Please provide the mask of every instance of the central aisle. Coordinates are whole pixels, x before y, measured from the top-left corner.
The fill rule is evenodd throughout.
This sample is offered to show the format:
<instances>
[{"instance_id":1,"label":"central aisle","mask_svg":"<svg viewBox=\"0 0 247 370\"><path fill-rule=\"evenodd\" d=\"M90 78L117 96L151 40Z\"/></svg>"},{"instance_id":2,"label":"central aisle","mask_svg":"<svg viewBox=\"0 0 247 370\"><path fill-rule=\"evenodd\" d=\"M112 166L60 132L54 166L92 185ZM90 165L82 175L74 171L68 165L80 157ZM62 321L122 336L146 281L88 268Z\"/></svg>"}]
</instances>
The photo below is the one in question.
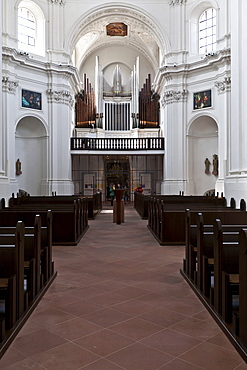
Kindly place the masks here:
<instances>
[{"instance_id":1,"label":"central aisle","mask_svg":"<svg viewBox=\"0 0 247 370\"><path fill-rule=\"evenodd\" d=\"M0 369L71 370L144 370L171 369L190 370L202 369L219 370L246 369L246 365L205 309L180 274L185 247L177 246L167 247L159 245L147 228L147 221L142 220L130 204L125 209L125 222L120 225L112 223L112 208L105 206L103 212L93 221L89 221L90 228L77 246L54 247L55 268L58 272L57 278L0 362Z\"/></svg>"}]
</instances>

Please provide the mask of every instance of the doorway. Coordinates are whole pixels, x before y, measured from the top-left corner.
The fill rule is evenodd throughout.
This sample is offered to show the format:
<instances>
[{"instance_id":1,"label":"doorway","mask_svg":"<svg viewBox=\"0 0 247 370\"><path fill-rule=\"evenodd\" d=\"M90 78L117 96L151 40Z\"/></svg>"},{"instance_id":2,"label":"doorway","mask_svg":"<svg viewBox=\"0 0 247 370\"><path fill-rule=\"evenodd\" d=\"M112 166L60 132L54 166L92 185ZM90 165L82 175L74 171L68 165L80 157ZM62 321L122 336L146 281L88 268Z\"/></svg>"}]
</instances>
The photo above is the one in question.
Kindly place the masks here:
<instances>
[{"instance_id":1,"label":"doorway","mask_svg":"<svg viewBox=\"0 0 247 370\"><path fill-rule=\"evenodd\" d=\"M108 155L105 159L105 177L106 200L110 199L109 192L110 185L113 184L116 186L119 184L123 187L127 187L129 190L130 178L130 168L129 157L127 156L112 156L108 157Z\"/></svg>"}]
</instances>

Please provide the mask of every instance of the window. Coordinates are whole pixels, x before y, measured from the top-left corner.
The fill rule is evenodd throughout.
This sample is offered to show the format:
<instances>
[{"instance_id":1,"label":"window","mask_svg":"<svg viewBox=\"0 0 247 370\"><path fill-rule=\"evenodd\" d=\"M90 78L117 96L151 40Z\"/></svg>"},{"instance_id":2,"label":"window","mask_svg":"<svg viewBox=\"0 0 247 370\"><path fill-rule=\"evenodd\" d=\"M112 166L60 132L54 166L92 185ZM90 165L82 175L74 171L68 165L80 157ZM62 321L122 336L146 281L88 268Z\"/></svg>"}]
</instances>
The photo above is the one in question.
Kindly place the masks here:
<instances>
[{"instance_id":1,"label":"window","mask_svg":"<svg viewBox=\"0 0 247 370\"><path fill-rule=\"evenodd\" d=\"M42 56L45 56L45 18L43 12L39 6L33 1L27 0L22 0L19 5L18 10L18 49L25 52L34 54Z\"/></svg>"},{"instance_id":2,"label":"window","mask_svg":"<svg viewBox=\"0 0 247 370\"><path fill-rule=\"evenodd\" d=\"M28 9L24 8L19 8L18 11L18 35L19 43L23 45L23 47L26 45L33 47L35 46L36 27L36 23L34 15Z\"/></svg>"},{"instance_id":3,"label":"window","mask_svg":"<svg viewBox=\"0 0 247 370\"><path fill-rule=\"evenodd\" d=\"M205 10L201 15L199 19L199 53L202 54L206 54L212 52L216 49L216 11L213 7L209 9Z\"/></svg>"}]
</instances>

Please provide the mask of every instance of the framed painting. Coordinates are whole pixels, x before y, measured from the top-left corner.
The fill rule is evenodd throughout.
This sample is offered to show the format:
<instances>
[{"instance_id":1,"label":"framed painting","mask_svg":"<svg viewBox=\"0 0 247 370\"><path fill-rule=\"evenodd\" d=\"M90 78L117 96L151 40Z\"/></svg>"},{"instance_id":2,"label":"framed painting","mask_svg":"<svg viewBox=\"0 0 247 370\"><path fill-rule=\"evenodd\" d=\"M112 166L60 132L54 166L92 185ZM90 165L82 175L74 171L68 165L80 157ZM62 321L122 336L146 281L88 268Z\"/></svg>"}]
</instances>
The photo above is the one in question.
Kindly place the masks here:
<instances>
[{"instance_id":1,"label":"framed painting","mask_svg":"<svg viewBox=\"0 0 247 370\"><path fill-rule=\"evenodd\" d=\"M127 25L123 23L118 22L116 23L111 23L106 26L107 37L108 36L127 36Z\"/></svg>"},{"instance_id":2,"label":"framed painting","mask_svg":"<svg viewBox=\"0 0 247 370\"><path fill-rule=\"evenodd\" d=\"M42 106L42 98L41 93L35 92L28 90L22 89L22 107L25 108L29 108L34 109L41 110Z\"/></svg>"},{"instance_id":3,"label":"framed painting","mask_svg":"<svg viewBox=\"0 0 247 370\"><path fill-rule=\"evenodd\" d=\"M211 90L205 90L207 91L203 91L195 93L194 94L193 104L193 108L194 110L198 109L207 108L212 106L211 95Z\"/></svg>"}]
</instances>

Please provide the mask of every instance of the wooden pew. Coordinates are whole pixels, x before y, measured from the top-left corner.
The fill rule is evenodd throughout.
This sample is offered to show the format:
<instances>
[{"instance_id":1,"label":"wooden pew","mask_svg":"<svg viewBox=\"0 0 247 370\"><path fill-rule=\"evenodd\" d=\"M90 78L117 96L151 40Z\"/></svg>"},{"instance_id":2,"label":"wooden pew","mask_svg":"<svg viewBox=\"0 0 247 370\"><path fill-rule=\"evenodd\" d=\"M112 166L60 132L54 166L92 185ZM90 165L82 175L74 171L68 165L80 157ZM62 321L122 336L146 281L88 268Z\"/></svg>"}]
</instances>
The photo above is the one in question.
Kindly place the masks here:
<instances>
[{"instance_id":1,"label":"wooden pew","mask_svg":"<svg viewBox=\"0 0 247 370\"><path fill-rule=\"evenodd\" d=\"M230 220L233 225L225 225L219 219L215 219L214 228L216 229L214 238L216 239L214 246L219 246L214 252L214 284L214 290L215 302L211 302L203 293L195 283L185 272L185 265L181 273L215 320L245 361L247 361L247 293L247 227L242 225L237 225L236 214L234 212ZM224 227L228 227L229 234L232 226L233 234L234 241L224 242ZM241 228L238 232L239 236L236 242L236 229ZM217 310L219 305L221 305L221 311ZM241 213L237 212L238 218ZM226 221L230 214L229 214L224 221ZM233 299L233 294L236 297ZM239 305L238 302L238 295L239 297ZM243 215L246 213L244 210ZM235 301L237 304L235 307ZM222 289L219 287L221 285Z\"/></svg>"},{"instance_id":2,"label":"wooden pew","mask_svg":"<svg viewBox=\"0 0 247 370\"><path fill-rule=\"evenodd\" d=\"M247 268L247 229L241 229L239 236L239 277L240 275L239 284L239 338L241 342L247 351L247 349L247 306L247 272L246 274Z\"/></svg>"},{"instance_id":3,"label":"wooden pew","mask_svg":"<svg viewBox=\"0 0 247 370\"><path fill-rule=\"evenodd\" d=\"M227 208L223 209L218 208L212 210L206 209L199 211L191 209L187 209L185 213L185 236L186 234L185 243L185 256L184 265L183 269L190 279L194 280L195 263L195 259L197 255L197 244L198 212L203 214L204 227L209 231L213 231L213 225L216 218L221 219L223 225L229 225L243 225L247 224L247 212L236 209Z\"/></svg>"},{"instance_id":4,"label":"wooden pew","mask_svg":"<svg viewBox=\"0 0 247 370\"><path fill-rule=\"evenodd\" d=\"M0 216L0 234L7 233L13 233L14 229L13 224L18 218L24 221L25 227L26 242L31 241L34 234L37 234L35 239L39 240L36 253L41 256L41 266L43 277L45 282L51 277L54 272L54 268L52 258L52 211L50 210L46 212L46 218L43 214L43 221L41 216L31 212L27 214L23 213L15 213L13 214L9 213L5 214L5 218ZM36 286L35 291L40 290L40 275L38 278L38 273L37 271L36 282ZM40 264L40 259L36 259L35 256L32 258L35 258L37 263L36 270L39 271L38 265Z\"/></svg>"},{"instance_id":5,"label":"wooden pew","mask_svg":"<svg viewBox=\"0 0 247 370\"><path fill-rule=\"evenodd\" d=\"M187 208L193 209L198 211L207 210L213 211L214 209L221 210L232 210L232 207L227 207L225 198L216 198L201 196L160 196L156 197L150 197L149 208L148 227L161 245L180 244L185 244L186 234L185 223L186 225L185 214Z\"/></svg>"},{"instance_id":6,"label":"wooden pew","mask_svg":"<svg viewBox=\"0 0 247 370\"><path fill-rule=\"evenodd\" d=\"M216 219L214 225L214 306L218 313L222 315L223 319L226 321L230 321L231 311L231 304L229 305L229 300L225 301L226 296L227 298L228 292L226 291L223 294L222 287L222 278L224 277L224 273L238 275L239 273L239 242L235 240L226 242L223 241L223 232L222 223L220 219ZM222 306L222 298L224 297L223 302ZM227 290L228 288L224 285Z\"/></svg>"},{"instance_id":7,"label":"wooden pew","mask_svg":"<svg viewBox=\"0 0 247 370\"><path fill-rule=\"evenodd\" d=\"M6 328L8 329L14 326L15 322L21 317L24 311L24 237L25 227L23 222L18 221L16 227L15 236L9 239L7 244L1 244L1 238L0 241L0 281L1 285L0 294L1 299L5 299L6 305L5 309L6 321Z\"/></svg>"},{"instance_id":8,"label":"wooden pew","mask_svg":"<svg viewBox=\"0 0 247 370\"><path fill-rule=\"evenodd\" d=\"M48 261L46 266L44 268L41 262L46 260L42 257L42 253L47 253L47 251L41 251L41 216L36 214L33 227L25 227L25 232L24 239L25 237L24 248L24 269L25 275L27 282L27 289L29 298L29 302L33 300L40 290L41 286L41 270L44 271L48 269ZM0 226L0 241L4 242L13 237L14 229L13 227L6 227Z\"/></svg>"},{"instance_id":9,"label":"wooden pew","mask_svg":"<svg viewBox=\"0 0 247 370\"><path fill-rule=\"evenodd\" d=\"M198 212L197 237L197 269L196 278L198 287L202 291L205 296L209 296L211 284L211 278L214 273L215 254L215 250L214 246L215 242L215 234L216 230L214 225L204 225L203 214ZM225 224L221 226L221 235L223 243L234 242L238 242L238 235L243 225L234 224L234 219L231 225Z\"/></svg>"},{"instance_id":10,"label":"wooden pew","mask_svg":"<svg viewBox=\"0 0 247 370\"><path fill-rule=\"evenodd\" d=\"M54 208L52 211L52 239L53 245L76 245L82 236L77 234L78 225L80 222L77 217L76 207L75 206L68 209L60 209ZM7 221L10 226L14 223L10 220L16 220L23 219L26 226L33 226L33 222L34 218L37 213L41 215L42 225L47 226L47 213L49 209L48 207L34 207L36 208L30 207L24 208L20 207L16 208L6 208L0 211L0 225L3 221L6 224Z\"/></svg>"},{"instance_id":11,"label":"wooden pew","mask_svg":"<svg viewBox=\"0 0 247 370\"><path fill-rule=\"evenodd\" d=\"M162 201L166 205L173 204L171 205L180 204L190 204L194 203L201 204L210 204L213 206L219 206L226 207L226 199L222 197L221 198L217 197L201 196L195 196L173 195L153 195L149 196L135 192L134 195L134 207L143 219L148 219L152 223L152 216L150 213L153 205L152 202L158 199ZM149 227L152 228L150 224Z\"/></svg>"}]
</instances>

